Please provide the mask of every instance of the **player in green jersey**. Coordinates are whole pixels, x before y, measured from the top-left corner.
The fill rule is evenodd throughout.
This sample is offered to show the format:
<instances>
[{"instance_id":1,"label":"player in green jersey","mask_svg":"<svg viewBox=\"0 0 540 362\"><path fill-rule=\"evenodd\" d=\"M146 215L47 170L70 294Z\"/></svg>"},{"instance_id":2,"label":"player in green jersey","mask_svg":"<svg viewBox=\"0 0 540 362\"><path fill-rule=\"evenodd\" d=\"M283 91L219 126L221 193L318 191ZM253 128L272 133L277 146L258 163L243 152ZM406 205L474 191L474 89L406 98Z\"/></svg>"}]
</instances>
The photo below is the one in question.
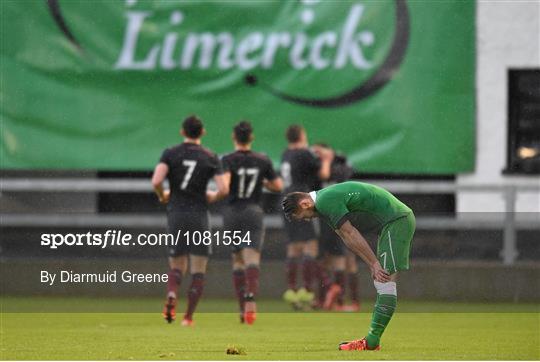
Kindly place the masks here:
<instances>
[{"instance_id":1,"label":"player in green jersey","mask_svg":"<svg viewBox=\"0 0 540 362\"><path fill-rule=\"evenodd\" d=\"M377 294L370 330L365 338L339 344L339 350L380 350L380 339L396 308L397 296L396 278L398 271L409 269L409 255L415 227L415 218L412 210L387 191L377 186L366 183L349 181L333 185L320 190L307 193L295 192L287 194L282 204L286 218L298 220L309 220L315 217L321 217L335 230L349 248L363 259L370 268ZM375 255L362 234L375 229L378 233L377 251Z\"/></svg>"}]
</instances>

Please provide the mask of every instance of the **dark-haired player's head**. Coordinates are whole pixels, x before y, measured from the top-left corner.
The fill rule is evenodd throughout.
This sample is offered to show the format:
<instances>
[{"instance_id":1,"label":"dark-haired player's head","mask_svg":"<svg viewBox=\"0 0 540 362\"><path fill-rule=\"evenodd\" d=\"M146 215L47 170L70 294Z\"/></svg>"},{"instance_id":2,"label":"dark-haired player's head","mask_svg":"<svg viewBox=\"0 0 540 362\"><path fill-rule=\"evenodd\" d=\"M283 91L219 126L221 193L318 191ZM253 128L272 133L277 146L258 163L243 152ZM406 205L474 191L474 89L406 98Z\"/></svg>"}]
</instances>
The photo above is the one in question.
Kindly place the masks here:
<instances>
[{"instance_id":1,"label":"dark-haired player's head","mask_svg":"<svg viewBox=\"0 0 540 362\"><path fill-rule=\"evenodd\" d=\"M286 133L286 138L288 143L291 144L300 144L306 146L307 146L307 135L304 128L302 126L298 125L292 125L287 128Z\"/></svg>"},{"instance_id":2,"label":"dark-haired player's head","mask_svg":"<svg viewBox=\"0 0 540 362\"><path fill-rule=\"evenodd\" d=\"M332 152L333 150L331 146L327 144L322 142L317 142L319 143L312 144L311 147L312 150L320 159L323 155L323 153L328 152Z\"/></svg>"},{"instance_id":3,"label":"dark-haired player's head","mask_svg":"<svg viewBox=\"0 0 540 362\"><path fill-rule=\"evenodd\" d=\"M328 149L332 149L332 148L329 144L322 142L318 142L314 144L311 145L314 147L318 147Z\"/></svg>"},{"instance_id":4,"label":"dark-haired player's head","mask_svg":"<svg viewBox=\"0 0 540 362\"><path fill-rule=\"evenodd\" d=\"M184 137L192 139L197 139L201 138L204 134L205 130L202 122L200 118L195 115L190 115L184 120L182 124L182 128L181 132Z\"/></svg>"},{"instance_id":5,"label":"dark-haired player's head","mask_svg":"<svg viewBox=\"0 0 540 362\"><path fill-rule=\"evenodd\" d=\"M250 144L254 140L253 133L253 129L251 123L248 121L242 121L233 127L233 136L234 140L237 144L245 146Z\"/></svg>"},{"instance_id":6,"label":"dark-haired player's head","mask_svg":"<svg viewBox=\"0 0 540 362\"><path fill-rule=\"evenodd\" d=\"M310 220L317 216L314 201L308 193L300 192L293 192L286 195L282 202L282 208L285 216L289 221L294 220Z\"/></svg>"}]
</instances>

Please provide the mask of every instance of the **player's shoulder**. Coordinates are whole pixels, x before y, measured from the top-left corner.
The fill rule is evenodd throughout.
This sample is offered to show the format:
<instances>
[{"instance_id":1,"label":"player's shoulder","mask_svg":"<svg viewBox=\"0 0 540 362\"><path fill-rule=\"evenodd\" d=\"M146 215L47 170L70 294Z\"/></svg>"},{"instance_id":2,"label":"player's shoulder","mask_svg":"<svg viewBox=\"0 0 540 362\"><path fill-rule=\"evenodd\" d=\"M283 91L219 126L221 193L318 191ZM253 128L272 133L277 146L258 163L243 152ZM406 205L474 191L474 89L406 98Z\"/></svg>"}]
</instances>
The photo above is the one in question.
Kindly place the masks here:
<instances>
[{"instance_id":1,"label":"player's shoulder","mask_svg":"<svg viewBox=\"0 0 540 362\"><path fill-rule=\"evenodd\" d=\"M333 190L328 187L327 187L320 190L316 191L316 195L315 204L317 208L322 209L323 209L331 203L336 200L335 194L334 194Z\"/></svg>"},{"instance_id":2,"label":"player's shoulder","mask_svg":"<svg viewBox=\"0 0 540 362\"><path fill-rule=\"evenodd\" d=\"M197 150L202 156L207 158L212 159L218 158L217 154L208 148L205 147L201 145L198 146Z\"/></svg>"},{"instance_id":3,"label":"player's shoulder","mask_svg":"<svg viewBox=\"0 0 540 362\"><path fill-rule=\"evenodd\" d=\"M306 159L310 160L317 159L319 158L315 152L310 148L300 149L299 155L303 158L301 159Z\"/></svg>"},{"instance_id":4,"label":"player's shoulder","mask_svg":"<svg viewBox=\"0 0 540 362\"><path fill-rule=\"evenodd\" d=\"M289 159L293 158L295 159L302 160L308 158L317 158L317 156L311 149L307 148L303 148L291 149L287 148L283 153L282 159Z\"/></svg>"},{"instance_id":5,"label":"player's shoulder","mask_svg":"<svg viewBox=\"0 0 540 362\"><path fill-rule=\"evenodd\" d=\"M252 151L251 156L255 159L262 162L271 163L271 161L268 155L262 152L258 152Z\"/></svg>"},{"instance_id":6,"label":"player's shoulder","mask_svg":"<svg viewBox=\"0 0 540 362\"><path fill-rule=\"evenodd\" d=\"M326 187L318 192L326 197L335 197L336 194L346 194L359 189L363 188L363 184L361 182L353 181L344 181L346 182L337 183Z\"/></svg>"},{"instance_id":7,"label":"player's shoulder","mask_svg":"<svg viewBox=\"0 0 540 362\"><path fill-rule=\"evenodd\" d=\"M236 151L232 152L225 154L221 156L221 160L225 162L226 161L230 161L236 158Z\"/></svg>"},{"instance_id":8,"label":"player's shoulder","mask_svg":"<svg viewBox=\"0 0 540 362\"><path fill-rule=\"evenodd\" d=\"M179 144L178 144L170 146L164 149L163 154L170 154L168 155L178 154L182 152L183 148L183 143Z\"/></svg>"},{"instance_id":9,"label":"player's shoulder","mask_svg":"<svg viewBox=\"0 0 540 362\"><path fill-rule=\"evenodd\" d=\"M233 163L238 162L244 159L245 159L245 153L241 151L235 150L235 151L228 153L222 156L221 159L224 162L229 162Z\"/></svg>"}]
</instances>

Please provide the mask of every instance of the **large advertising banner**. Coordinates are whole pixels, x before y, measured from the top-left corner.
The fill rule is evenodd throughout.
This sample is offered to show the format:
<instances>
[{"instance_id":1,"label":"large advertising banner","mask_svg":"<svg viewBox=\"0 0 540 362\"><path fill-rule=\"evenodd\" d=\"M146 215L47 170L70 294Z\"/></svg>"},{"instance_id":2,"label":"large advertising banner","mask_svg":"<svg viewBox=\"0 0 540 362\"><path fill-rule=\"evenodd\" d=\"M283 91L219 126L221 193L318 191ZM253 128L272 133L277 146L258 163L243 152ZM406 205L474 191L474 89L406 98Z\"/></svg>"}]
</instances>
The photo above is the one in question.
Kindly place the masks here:
<instances>
[{"instance_id":1,"label":"large advertising banner","mask_svg":"<svg viewBox=\"0 0 540 362\"><path fill-rule=\"evenodd\" d=\"M292 123L304 124L311 142L326 142L347 155L354 166L364 172L416 174L450 174L471 171L474 166L475 80L475 5L473 1L170 1L77 1L62 0L6 1L1 2L1 169L75 169L144 170L152 168L164 148L181 141L178 131L183 118L191 113L201 116L208 131L202 142L220 154L232 150L231 127L243 118L253 122L256 134L255 149L265 152L277 163L286 144L283 130Z\"/></svg>"}]
</instances>

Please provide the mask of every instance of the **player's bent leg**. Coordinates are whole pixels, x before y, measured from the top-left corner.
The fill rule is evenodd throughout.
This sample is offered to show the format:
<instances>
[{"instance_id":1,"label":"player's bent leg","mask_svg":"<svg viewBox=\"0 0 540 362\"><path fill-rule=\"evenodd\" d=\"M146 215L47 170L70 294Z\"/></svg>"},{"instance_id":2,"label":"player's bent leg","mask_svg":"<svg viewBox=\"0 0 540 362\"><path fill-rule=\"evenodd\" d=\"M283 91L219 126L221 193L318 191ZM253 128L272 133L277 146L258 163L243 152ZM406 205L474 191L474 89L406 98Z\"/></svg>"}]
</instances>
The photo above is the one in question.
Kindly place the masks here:
<instances>
[{"instance_id":1,"label":"player's bent leg","mask_svg":"<svg viewBox=\"0 0 540 362\"><path fill-rule=\"evenodd\" d=\"M409 256L412 239L415 229L415 222L414 215L411 213L388 224L383 228L379 236L377 252L377 257L383 268L389 272L391 281L386 283L374 282L377 292L377 297L373 314L370 331L366 337L367 343L369 348L374 348L379 345L380 339L394 312L397 304L397 288L396 284L397 272L409 269Z\"/></svg>"},{"instance_id":2,"label":"player's bent leg","mask_svg":"<svg viewBox=\"0 0 540 362\"><path fill-rule=\"evenodd\" d=\"M397 288L396 281L397 274L391 274L391 282L382 283L374 281L375 288L377 289L377 296L369 332L366 337L368 349L374 349L378 347L383 333L390 321L395 311L397 304Z\"/></svg>"},{"instance_id":3,"label":"player's bent leg","mask_svg":"<svg viewBox=\"0 0 540 362\"><path fill-rule=\"evenodd\" d=\"M323 308L323 307L327 293L332 284L331 275L330 277L331 272L330 261L331 257L326 253L322 254L324 255L319 255L317 266L317 274L318 288L316 304L315 308Z\"/></svg>"},{"instance_id":4,"label":"player's bent leg","mask_svg":"<svg viewBox=\"0 0 540 362\"><path fill-rule=\"evenodd\" d=\"M186 274L188 267L188 256L186 255L180 255L176 256L170 256L168 260L170 269L179 269L183 276L184 275Z\"/></svg>"},{"instance_id":5,"label":"player's bent leg","mask_svg":"<svg viewBox=\"0 0 540 362\"><path fill-rule=\"evenodd\" d=\"M367 349L375 349L379 348L382 335L390 321L395 311L397 304L397 289L396 280L398 271L409 270L409 257L413 235L415 230L415 216L411 213L386 225L382 230L379 236L377 251L377 258L385 270L389 271L391 281L386 283L374 282L377 293L377 297L371 323L370 329L366 337L361 342L357 341L351 345L346 344L340 345L340 349L347 349L354 348L361 350L363 345Z\"/></svg>"},{"instance_id":6,"label":"player's bent leg","mask_svg":"<svg viewBox=\"0 0 540 362\"><path fill-rule=\"evenodd\" d=\"M182 277L185 273L187 269L187 255L181 255L179 256L173 256L169 257L169 265L170 269L168 273L167 289L167 293L166 300L163 311L163 317L168 323L172 323L176 318L177 292L182 280Z\"/></svg>"},{"instance_id":7,"label":"player's bent leg","mask_svg":"<svg viewBox=\"0 0 540 362\"><path fill-rule=\"evenodd\" d=\"M377 297L372 317L370 329L366 337L362 339L345 342L341 342L338 347L339 350L354 350L358 351L371 350L380 350L380 341L384 331L391 319L396 308L397 300L397 293L396 280L397 274L391 274L391 282L381 283L374 280L374 284L377 291Z\"/></svg>"},{"instance_id":8,"label":"player's bent leg","mask_svg":"<svg viewBox=\"0 0 540 362\"><path fill-rule=\"evenodd\" d=\"M298 298L297 293L297 274L301 259L303 247L303 242L290 242L287 246L286 274L288 287L283 295L283 299L288 303L289 303L296 309L300 307Z\"/></svg>"},{"instance_id":9,"label":"player's bent leg","mask_svg":"<svg viewBox=\"0 0 540 362\"><path fill-rule=\"evenodd\" d=\"M337 255L333 257L334 273L334 278L335 284L339 287L340 291L336 297L336 301L338 308L343 307L345 287L345 271L346 261L344 255Z\"/></svg>"},{"instance_id":10,"label":"player's bent leg","mask_svg":"<svg viewBox=\"0 0 540 362\"><path fill-rule=\"evenodd\" d=\"M302 267L303 279L304 287L298 290L298 297L301 303L302 303L306 306L311 306L314 300L315 294L313 293L314 287L314 281L316 280L317 270L317 263L316 259L318 252L318 243L316 239L311 239L303 243L302 258Z\"/></svg>"},{"instance_id":11,"label":"player's bent leg","mask_svg":"<svg viewBox=\"0 0 540 362\"><path fill-rule=\"evenodd\" d=\"M245 309L244 318L247 324L251 325L256 321L256 303L255 299L259 289L259 276L260 272L259 268L260 260L260 252L254 248L244 248L242 251L243 258L246 265L245 274L246 272L246 292L244 296L245 302Z\"/></svg>"},{"instance_id":12,"label":"player's bent leg","mask_svg":"<svg viewBox=\"0 0 540 362\"><path fill-rule=\"evenodd\" d=\"M333 310L331 309L341 310L343 306L343 297L345 286L345 257L341 255L332 255L331 258L332 268L334 276L334 282L328 291L326 295L325 300L323 307L327 310Z\"/></svg>"},{"instance_id":13,"label":"player's bent leg","mask_svg":"<svg viewBox=\"0 0 540 362\"><path fill-rule=\"evenodd\" d=\"M198 303L202 295L204 286L204 282L208 258L207 256L191 255L189 256L190 263L190 271L192 278L191 284L188 293L188 306L182 322L182 326L193 326L193 315L196 309Z\"/></svg>"},{"instance_id":14,"label":"player's bent leg","mask_svg":"<svg viewBox=\"0 0 540 362\"><path fill-rule=\"evenodd\" d=\"M239 304L240 320L241 323L244 323L244 299L246 284L246 279L244 267L244 262L240 251L237 251L232 254L233 274L232 272L234 290Z\"/></svg>"},{"instance_id":15,"label":"player's bent leg","mask_svg":"<svg viewBox=\"0 0 540 362\"><path fill-rule=\"evenodd\" d=\"M352 252L348 251L346 253L346 264L347 280L349 292L349 296L351 301L351 309L354 311L358 311L360 308L359 294L358 281L358 266L356 256Z\"/></svg>"}]
</instances>

